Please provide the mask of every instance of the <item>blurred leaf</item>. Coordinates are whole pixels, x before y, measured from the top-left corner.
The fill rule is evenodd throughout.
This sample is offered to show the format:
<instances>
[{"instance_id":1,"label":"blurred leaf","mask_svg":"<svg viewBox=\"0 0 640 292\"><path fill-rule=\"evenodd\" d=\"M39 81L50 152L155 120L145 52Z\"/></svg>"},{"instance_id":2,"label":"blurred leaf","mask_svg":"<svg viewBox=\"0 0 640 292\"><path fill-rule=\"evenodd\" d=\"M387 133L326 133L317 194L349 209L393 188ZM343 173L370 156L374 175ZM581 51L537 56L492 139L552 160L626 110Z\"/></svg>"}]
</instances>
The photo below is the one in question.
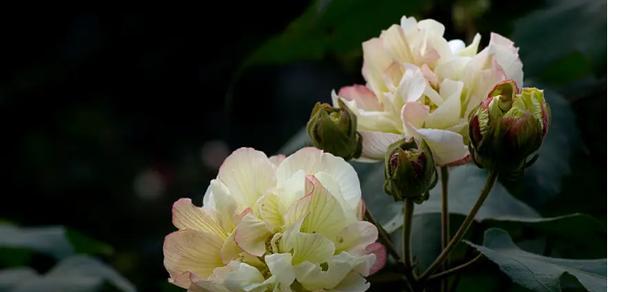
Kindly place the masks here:
<instances>
[{"instance_id":1,"label":"blurred leaf","mask_svg":"<svg viewBox=\"0 0 640 292\"><path fill-rule=\"evenodd\" d=\"M41 276L31 269L25 268L20 268L0 271L0 288L8 287L12 288L14 292L57 291L89 292L94 291L104 291L106 285L110 286L124 292L136 291L135 287L110 267L101 262L96 259L86 256L74 256L63 260L53 268L45 275Z\"/></svg>"},{"instance_id":2,"label":"blurred leaf","mask_svg":"<svg viewBox=\"0 0 640 292\"><path fill-rule=\"evenodd\" d=\"M539 206L550 199L559 194L562 189L562 181L564 177L571 173L571 158L573 153L582 146L579 130L576 121L575 115L569 103L563 96L556 92L547 88L542 84L534 84L537 86L544 89L545 98L551 109L551 120L549 132L538 152L539 157L529 168L525 169L524 177L513 185L508 185L510 190L528 203L534 206Z\"/></svg>"},{"instance_id":3,"label":"blurred leaf","mask_svg":"<svg viewBox=\"0 0 640 292\"><path fill-rule=\"evenodd\" d=\"M66 231L66 236L74 248L77 253L95 255L112 255L114 251L112 247L105 243L89 237L77 231L67 228Z\"/></svg>"},{"instance_id":4,"label":"blurred leaf","mask_svg":"<svg viewBox=\"0 0 640 292\"><path fill-rule=\"evenodd\" d=\"M34 251L60 259L70 256L77 253L107 255L113 254L113 250L109 245L89 237L78 232L61 226L37 227L26 227L24 228L6 224L0 224L0 255L0 259L8 258L5 262L11 259L15 260L17 256L28 259L29 251ZM18 249L22 251L17 253Z\"/></svg>"},{"instance_id":5,"label":"blurred leaf","mask_svg":"<svg viewBox=\"0 0 640 292\"><path fill-rule=\"evenodd\" d=\"M58 259L61 259L74 254L74 249L70 242L67 240L64 228L59 226L47 227L43 227L21 228L10 225L0 225L0 247L21 248L30 249L41 253L46 254Z\"/></svg>"},{"instance_id":6,"label":"blurred leaf","mask_svg":"<svg viewBox=\"0 0 640 292\"><path fill-rule=\"evenodd\" d=\"M24 283L30 281L36 280L39 276L37 272L31 268L25 267L21 267L12 269L0 270L0 291L12 291L19 286L20 283Z\"/></svg>"},{"instance_id":7,"label":"blurred leaf","mask_svg":"<svg viewBox=\"0 0 640 292\"><path fill-rule=\"evenodd\" d=\"M352 53L359 56L362 42L379 34L381 30L385 29L394 23L398 23L402 15L411 15L423 8L428 2L423 0L393 1L343 0L339 1L319 0L310 5L304 13L290 24L281 34L267 41L252 54L247 60L247 64L279 64L302 60L317 60L329 53L342 56Z\"/></svg>"},{"instance_id":8,"label":"blurred leaf","mask_svg":"<svg viewBox=\"0 0 640 292\"><path fill-rule=\"evenodd\" d=\"M466 243L475 248L490 260L498 265L502 271L506 274L515 282L534 291L561 291L562 278L566 276L575 277L589 292L606 291L606 259L584 260L577 260L546 257L524 251L517 246L506 231L497 228L493 228L486 231L483 245L478 245L468 242Z\"/></svg>"},{"instance_id":9,"label":"blurred leaf","mask_svg":"<svg viewBox=\"0 0 640 292\"><path fill-rule=\"evenodd\" d=\"M526 74L530 76L537 76L542 73L554 62L562 62L563 58L578 53L586 57L577 61L583 62L583 70L590 72L592 67L598 68L606 65L606 0L562 0L560 1L547 1L547 6L543 9L535 11L516 21L514 26L513 39L521 48L520 55L524 63Z\"/></svg>"}]
</instances>

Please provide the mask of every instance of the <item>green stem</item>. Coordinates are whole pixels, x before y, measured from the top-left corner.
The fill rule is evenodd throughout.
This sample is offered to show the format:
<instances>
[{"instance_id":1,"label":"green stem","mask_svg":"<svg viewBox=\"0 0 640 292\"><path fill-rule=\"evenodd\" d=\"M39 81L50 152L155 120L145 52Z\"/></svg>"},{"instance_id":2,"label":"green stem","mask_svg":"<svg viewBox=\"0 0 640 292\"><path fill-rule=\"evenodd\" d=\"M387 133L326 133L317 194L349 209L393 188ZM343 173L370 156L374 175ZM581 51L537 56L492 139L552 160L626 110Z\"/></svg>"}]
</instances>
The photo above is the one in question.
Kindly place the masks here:
<instances>
[{"instance_id":1,"label":"green stem","mask_svg":"<svg viewBox=\"0 0 640 292\"><path fill-rule=\"evenodd\" d=\"M385 246L387 251L396 261L400 261L401 257L397 250L395 248L390 236L386 231L375 219L368 209L365 209L365 219L373 224L377 227L379 235L380 242Z\"/></svg>"},{"instance_id":2,"label":"green stem","mask_svg":"<svg viewBox=\"0 0 640 292\"><path fill-rule=\"evenodd\" d=\"M427 277L426 281L438 280L439 279L448 277L448 276L466 268L470 266L482 258L482 254L479 254L472 259L464 263L450 269L432 275Z\"/></svg>"},{"instance_id":3,"label":"green stem","mask_svg":"<svg viewBox=\"0 0 640 292\"><path fill-rule=\"evenodd\" d=\"M418 281L423 281L437 269L447 258L449 254L456 246L468 230L472 223L478 211L488 196L497 178L497 171L491 170L489 175L481 192L480 195L475 204L469 212L465 219L443 251L438 256L425 272L422 273L418 279Z\"/></svg>"},{"instance_id":4,"label":"green stem","mask_svg":"<svg viewBox=\"0 0 640 292\"><path fill-rule=\"evenodd\" d=\"M410 199L405 199L404 212L403 237L403 261L409 272L413 273L413 266L411 248L411 237L412 221L414 205Z\"/></svg>"},{"instance_id":5,"label":"green stem","mask_svg":"<svg viewBox=\"0 0 640 292\"><path fill-rule=\"evenodd\" d=\"M450 233L449 222L448 199L448 182L449 174L447 166L442 166L441 169L442 198L441 201L441 250L445 249L449 241ZM441 292L447 292L447 280L443 279L440 284ZM447 266L447 260L445 260L442 265L442 270L446 270Z\"/></svg>"}]
</instances>

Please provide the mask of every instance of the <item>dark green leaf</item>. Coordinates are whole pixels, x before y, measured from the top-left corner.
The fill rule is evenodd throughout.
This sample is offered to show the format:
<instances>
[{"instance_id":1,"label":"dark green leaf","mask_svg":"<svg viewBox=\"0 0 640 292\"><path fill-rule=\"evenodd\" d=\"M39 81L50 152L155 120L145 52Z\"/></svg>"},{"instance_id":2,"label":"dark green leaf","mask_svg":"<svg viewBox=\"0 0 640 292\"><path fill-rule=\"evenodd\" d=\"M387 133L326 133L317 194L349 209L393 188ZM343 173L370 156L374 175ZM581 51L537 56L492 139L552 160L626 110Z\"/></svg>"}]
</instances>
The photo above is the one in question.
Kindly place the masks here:
<instances>
[{"instance_id":1,"label":"dark green leaf","mask_svg":"<svg viewBox=\"0 0 640 292\"><path fill-rule=\"evenodd\" d=\"M561 291L563 277L570 276L575 277L588 291L595 292L606 291L606 259L580 260L546 257L524 251L517 246L506 231L497 228L493 228L486 231L483 245L478 245L468 242L466 243L475 248L490 260L498 265L502 271L506 274L515 282L534 291Z\"/></svg>"}]
</instances>

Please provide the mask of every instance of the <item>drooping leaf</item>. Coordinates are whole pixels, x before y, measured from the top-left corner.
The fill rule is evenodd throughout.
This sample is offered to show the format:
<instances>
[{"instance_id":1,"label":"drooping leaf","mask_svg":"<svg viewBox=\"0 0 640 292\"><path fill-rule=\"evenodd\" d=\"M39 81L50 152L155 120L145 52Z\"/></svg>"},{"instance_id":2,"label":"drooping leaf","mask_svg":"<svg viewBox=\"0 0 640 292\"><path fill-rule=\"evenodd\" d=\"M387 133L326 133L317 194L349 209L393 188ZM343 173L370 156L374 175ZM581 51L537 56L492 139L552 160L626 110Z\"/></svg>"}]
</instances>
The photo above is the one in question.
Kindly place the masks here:
<instances>
[{"instance_id":1,"label":"drooping leaf","mask_svg":"<svg viewBox=\"0 0 640 292\"><path fill-rule=\"evenodd\" d=\"M113 253L113 249L107 244L92 238L72 229L61 226L31 227L19 227L7 224L0 224L0 248L6 248L14 250L29 251L34 251L51 256L57 259L61 259L77 253L100 255L109 255Z\"/></svg>"},{"instance_id":2,"label":"drooping leaf","mask_svg":"<svg viewBox=\"0 0 640 292\"><path fill-rule=\"evenodd\" d=\"M3 289L7 287L10 291L19 292L52 291L60 291L83 292L104 291L104 287L112 287L117 289L117 291L130 292L136 291L135 287L127 280L110 267L96 259L86 256L72 256L61 261L45 275L39 275L31 269L27 268L19 268L0 271L0 291L8 291Z\"/></svg>"},{"instance_id":3,"label":"drooping leaf","mask_svg":"<svg viewBox=\"0 0 640 292\"><path fill-rule=\"evenodd\" d=\"M606 291L606 259L583 260L567 259L547 257L527 252L517 246L506 231L495 228L486 231L483 245L478 245L466 242L483 254L490 260L498 265L500 269L518 284L535 291L561 291L564 277L574 277L586 289L591 292Z\"/></svg>"}]
</instances>

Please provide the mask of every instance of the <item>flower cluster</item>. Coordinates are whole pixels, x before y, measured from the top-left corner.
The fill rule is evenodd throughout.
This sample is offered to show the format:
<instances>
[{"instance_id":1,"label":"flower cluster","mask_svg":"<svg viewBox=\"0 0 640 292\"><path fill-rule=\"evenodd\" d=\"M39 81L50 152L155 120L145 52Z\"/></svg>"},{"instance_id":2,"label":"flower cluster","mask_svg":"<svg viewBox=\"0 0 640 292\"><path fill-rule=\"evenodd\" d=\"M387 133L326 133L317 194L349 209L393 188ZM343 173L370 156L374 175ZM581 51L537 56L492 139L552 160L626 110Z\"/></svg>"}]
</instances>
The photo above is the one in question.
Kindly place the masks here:
<instances>
[{"instance_id":1,"label":"flower cluster","mask_svg":"<svg viewBox=\"0 0 640 292\"><path fill-rule=\"evenodd\" d=\"M383 160L388 146L402 138L414 138L426 141L433 154L437 165L448 165L469 161L468 138L468 115L490 91L496 83L507 79L514 80L518 87L522 87L523 72L517 49L511 41L492 32L488 46L478 53L480 35L476 35L471 44L467 46L460 40L447 41L444 37L444 26L432 19L417 21L413 18L402 17L400 25L394 24L378 36L363 43L364 60L362 70L367 86L357 85L341 88L338 93L332 92L334 106L338 106L338 100L344 101L357 118L357 128L362 137L362 160Z\"/></svg>"},{"instance_id":2,"label":"flower cluster","mask_svg":"<svg viewBox=\"0 0 640 292\"><path fill-rule=\"evenodd\" d=\"M179 230L167 235L164 244L164 264L170 275L170 281L178 286L195 291L364 291L370 286L363 277L380 269L386 260L384 247L376 242L379 233L374 225L362 220L364 209L357 175L353 168L342 159L314 148L303 148L289 157L277 156L269 158L263 153L250 148L241 148L232 153L224 162L216 179L212 180L204 196L202 208L194 206L190 199L180 199L173 206L173 223Z\"/></svg>"}]
</instances>

